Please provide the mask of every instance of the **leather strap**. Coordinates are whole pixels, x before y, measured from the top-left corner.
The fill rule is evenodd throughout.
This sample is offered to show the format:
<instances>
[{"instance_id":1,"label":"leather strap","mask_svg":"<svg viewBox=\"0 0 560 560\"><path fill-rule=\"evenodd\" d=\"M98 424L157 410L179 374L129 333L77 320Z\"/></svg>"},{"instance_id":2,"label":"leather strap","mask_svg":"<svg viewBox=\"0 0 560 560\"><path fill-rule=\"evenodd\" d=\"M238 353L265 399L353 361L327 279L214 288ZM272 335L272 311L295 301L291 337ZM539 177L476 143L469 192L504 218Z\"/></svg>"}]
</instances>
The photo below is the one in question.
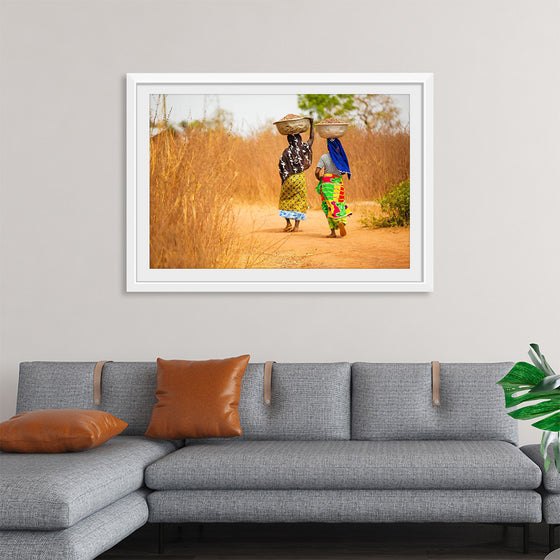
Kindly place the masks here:
<instances>
[{"instance_id":1,"label":"leather strap","mask_svg":"<svg viewBox=\"0 0 560 560\"><path fill-rule=\"evenodd\" d=\"M432 404L435 406L440 406L440 363L437 361L431 361L432 369Z\"/></svg>"},{"instance_id":2,"label":"leather strap","mask_svg":"<svg viewBox=\"0 0 560 560\"><path fill-rule=\"evenodd\" d=\"M99 361L95 364L94 371L94 376L93 383L94 381L93 395L93 399L94 405L101 405L101 382L103 366L108 363L113 361L109 360L107 361Z\"/></svg>"},{"instance_id":3,"label":"leather strap","mask_svg":"<svg viewBox=\"0 0 560 560\"><path fill-rule=\"evenodd\" d=\"M271 392L272 370L272 365L277 362L272 361L266 361L264 367L264 392L263 396L264 400L264 406L271 406Z\"/></svg>"}]
</instances>

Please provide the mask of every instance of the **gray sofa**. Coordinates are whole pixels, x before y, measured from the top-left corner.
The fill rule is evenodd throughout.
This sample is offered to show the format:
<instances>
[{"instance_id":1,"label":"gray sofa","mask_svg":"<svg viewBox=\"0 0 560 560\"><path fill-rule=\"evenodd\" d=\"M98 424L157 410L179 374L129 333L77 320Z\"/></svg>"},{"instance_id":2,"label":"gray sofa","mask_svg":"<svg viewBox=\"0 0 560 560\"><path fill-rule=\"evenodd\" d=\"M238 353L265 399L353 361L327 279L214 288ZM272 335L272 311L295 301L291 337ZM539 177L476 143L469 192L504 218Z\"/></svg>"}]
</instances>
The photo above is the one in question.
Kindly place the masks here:
<instances>
[{"instance_id":1,"label":"gray sofa","mask_svg":"<svg viewBox=\"0 0 560 560\"><path fill-rule=\"evenodd\" d=\"M103 369L101 405L93 406L93 363L28 362L20 365L17 412L50 408L100 408L129 423L124 433L98 448L84 452L53 455L0 453L0 558L80 560L94 558L149 521L153 523L222 522L456 522L526 524L541 522L541 468L517 447L517 424L504 412L503 391L496 383L513 364L441 364L441 406L432 405L432 377L430 364L373 364L369 363L275 364L272 371L272 406L263 405L263 364L250 364L243 378L239 409L243 436L229 440L154 441L144 437L155 399L156 363L107 363Z\"/></svg>"}]
</instances>

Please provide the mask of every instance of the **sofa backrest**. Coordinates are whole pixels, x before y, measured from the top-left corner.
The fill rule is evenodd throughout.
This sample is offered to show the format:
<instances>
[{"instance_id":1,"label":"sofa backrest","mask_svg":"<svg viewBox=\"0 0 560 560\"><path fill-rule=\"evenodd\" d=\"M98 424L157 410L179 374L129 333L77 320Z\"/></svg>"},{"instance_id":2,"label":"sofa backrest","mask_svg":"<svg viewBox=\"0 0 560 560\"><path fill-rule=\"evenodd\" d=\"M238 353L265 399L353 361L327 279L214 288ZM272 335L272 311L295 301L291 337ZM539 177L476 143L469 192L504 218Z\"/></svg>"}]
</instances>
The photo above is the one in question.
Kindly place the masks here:
<instances>
[{"instance_id":1,"label":"sofa backrest","mask_svg":"<svg viewBox=\"0 0 560 560\"><path fill-rule=\"evenodd\" d=\"M128 423L123 435L144 435L149 422L153 405L156 401L155 396L157 367L155 362L108 362L103 368L101 388L101 403L98 407L93 404L93 375L95 362L25 362L20 364L17 406L17 412L40 409L63 408L97 409L109 412Z\"/></svg>"},{"instance_id":2,"label":"sofa backrest","mask_svg":"<svg viewBox=\"0 0 560 560\"><path fill-rule=\"evenodd\" d=\"M392 363L388 364L354 363L352 367L352 439L363 440L431 440L435 439L500 440L518 444L517 422L505 413L503 389L496 384L512 367L513 363L442 363L440 367L440 406L432 406L432 386L431 363L406 364Z\"/></svg>"},{"instance_id":3,"label":"sofa backrest","mask_svg":"<svg viewBox=\"0 0 560 560\"><path fill-rule=\"evenodd\" d=\"M243 434L240 438L255 440L350 440L350 405L351 363L295 363L291 364L277 363L272 367L272 406L263 406L264 364L249 364L243 378L239 411Z\"/></svg>"},{"instance_id":4,"label":"sofa backrest","mask_svg":"<svg viewBox=\"0 0 560 560\"><path fill-rule=\"evenodd\" d=\"M433 406L431 400L431 364L380 364L364 363L274 364L272 376L272 407L263 405L263 364L250 363L243 378L239 410L244 439L302 439L306 440L339 439L379 440L396 439L492 439L518 443L517 422L505 414L503 390L495 383L511 369L512 363L480 364L441 364L441 406ZM157 366L155 362L115 362L105 364L103 371L101 406L93 406L93 378L94 362L25 362L20 365L17 412L50 408L96 408L110 412L128 423L124 435L142 435L147 428L155 398Z\"/></svg>"},{"instance_id":5,"label":"sofa backrest","mask_svg":"<svg viewBox=\"0 0 560 560\"><path fill-rule=\"evenodd\" d=\"M350 401L351 367L349 363L301 364L274 364L272 376L272 404L269 408L263 404L264 364L250 363L243 377L239 410L244 439L295 439L318 440L350 438ZM94 362L25 362L20 365L17 412L51 408L71 408L100 409L111 413L128 423L123 435L143 435L147 428L155 399L157 366L155 362L108 362L103 369L100 406L93 406L93 380Z\"/></svg>"}]
</instances>

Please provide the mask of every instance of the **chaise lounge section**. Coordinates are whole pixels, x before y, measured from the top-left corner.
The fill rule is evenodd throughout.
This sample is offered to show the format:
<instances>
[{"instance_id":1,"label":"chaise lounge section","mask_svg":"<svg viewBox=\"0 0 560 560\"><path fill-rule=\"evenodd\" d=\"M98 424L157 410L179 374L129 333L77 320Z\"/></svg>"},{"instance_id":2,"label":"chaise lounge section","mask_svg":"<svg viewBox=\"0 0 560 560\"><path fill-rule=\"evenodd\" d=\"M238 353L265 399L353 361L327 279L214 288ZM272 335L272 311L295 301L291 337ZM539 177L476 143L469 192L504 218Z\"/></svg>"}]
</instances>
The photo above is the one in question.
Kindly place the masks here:
<instances>
[{"instance_id":1,"label":"chaise lounge section","mask_svg":"<svg viewBox=\"0 0 560 560\"><path fill-rule=\"evenodd\" d=\"M73 453L38 454L22 453L0 453L0 557L15 560L78 560L94 558L119 542L146 523L148 519L147 494L144 484L144 471L147 466L178 448L178 442L147 439L143 435L155 397L155 364L144 366L135 363L132 374L127 365L105 364L101 406L93 406L93 363L34 362L21 364L18 391L17 412L55 408L99 408L114 414L129 424L123 433L97 448ZM150 370L150 376L141 374Z\"/></svg>"}]
</instances>

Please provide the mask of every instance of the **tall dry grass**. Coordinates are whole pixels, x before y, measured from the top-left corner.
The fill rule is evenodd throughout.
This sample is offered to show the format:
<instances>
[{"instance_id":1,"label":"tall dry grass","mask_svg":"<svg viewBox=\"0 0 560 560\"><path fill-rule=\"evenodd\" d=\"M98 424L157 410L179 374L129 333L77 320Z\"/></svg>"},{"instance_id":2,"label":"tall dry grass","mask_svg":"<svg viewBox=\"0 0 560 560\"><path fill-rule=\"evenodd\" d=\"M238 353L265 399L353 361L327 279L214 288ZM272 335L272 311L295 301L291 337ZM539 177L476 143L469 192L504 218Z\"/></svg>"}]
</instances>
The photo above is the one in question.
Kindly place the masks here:
<instances>
[{"instance_id":1,"label":"tall dry grass","mask_svg":"<svg viewBox=\"0 0 560 560\"><path fill-rule=\"evenodd\" d=\"M393 184L397 184L410 177L410 135L408 130L401 129L390 132L373 132L353 128L349 130L347 134L341 140L349 161L352 174L351 180L345 182L345 190L349 199L353 201L370 201L386 194ZM326 140L320 138L318 148L324 152L328 150Z\"/></svg>"},{"instance_id":2,"label":"tall dry grass","mask_svg":"<svg viewBox=\"0 0 560 560\"><path fill-rule=\"evenodd\" d=\"M287 144L286 138L272 130L263 130L246 137L229 133L222 128L194 128L186 131L186 135L163 132L151 139L150 160L150 267L155 268L240 268L252 266L251 258L256 258L254 247L248 250L241 233L237 231L235 221L237 206L247 204L277 205L281 185L278 169L278 161ZM354 128L349 130L342 140L352 171L352 179L345 182L348 202L370 201L385 194L392 185L409 178L409 150L410 138L407 130L388 132L370 132ZM327 142L316 134L313 149L313 164L306 172L310 206L320 207L319 197L315 192L314 170L321 155L328 151Z\"/></svg>"},{"instance_id":3,"label":"tall dry grass","mask_svg":"<svg viewBox=\"0 0 560 560\"><path fill-rule=\"evenodd\" d=\"M229 157L229 140L225 132L208 134L202 131L189 135L188 143L184 137L164 132L151 139L150 156L150 268L230 268L239 266L239 243L234 225L234 217L230 202L233 195L236 173L232 161Z\"/></svg>"},{"instance_id":4,"label":"tall dry grass","mask_svg":"<svg viewBox=\"0 0 560 560\"><path fill-rule=\"evenodd\" d=\"M386 194L392 184L398 184L409 177L410 159L410 136L408 130L403 129L383 132L372 132L351 127L342 140L352 171L352 179L346 182L347 197L352 201L372 200ZM278 161L282 152L287 146L287 138L271 130L265 130L246 138L235 136L231 137L232 158L239 173L234 192L245 202L277 203L281 184L278 172ZM317 182L314 176L315 167L321 155L328 152L327 141L316 134L313 146L313 162L311 167L306 173L310 201L314 200L314 188ZM303 135L303 140L307 141L307 135Z\"/></svg>"}]
</instances>

